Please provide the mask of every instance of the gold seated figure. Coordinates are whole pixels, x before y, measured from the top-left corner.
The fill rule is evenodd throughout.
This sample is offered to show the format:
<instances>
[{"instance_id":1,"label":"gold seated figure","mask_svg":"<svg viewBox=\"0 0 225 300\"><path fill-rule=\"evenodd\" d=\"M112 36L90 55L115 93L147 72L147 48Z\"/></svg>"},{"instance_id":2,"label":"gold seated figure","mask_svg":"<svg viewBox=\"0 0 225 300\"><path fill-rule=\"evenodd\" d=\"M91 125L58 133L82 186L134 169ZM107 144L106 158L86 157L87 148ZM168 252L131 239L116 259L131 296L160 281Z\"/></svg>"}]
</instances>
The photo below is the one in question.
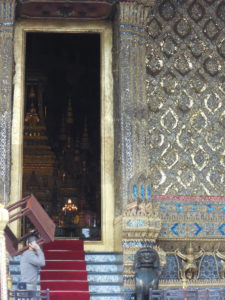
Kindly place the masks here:
<instances>
[{"instance_id":1,"label":"gold seated figure","mask_svg":"<svg viewBox=\"0 0 225 300\"><path fill-rule=\"evenodd\" d=\"M193 279L197 279L198 275L198 267L196 263L196 260L201 257L204 253L204 250L201 249L198 253L194 253L194 250L191 244L190 245L187 249L187 254L185 254L181 253L178 249L175 251L176 255L180 257L182 260L182 269L180 270L181 272L181 279L185 279L189 280Z\"/></svg>"}]
</instances>

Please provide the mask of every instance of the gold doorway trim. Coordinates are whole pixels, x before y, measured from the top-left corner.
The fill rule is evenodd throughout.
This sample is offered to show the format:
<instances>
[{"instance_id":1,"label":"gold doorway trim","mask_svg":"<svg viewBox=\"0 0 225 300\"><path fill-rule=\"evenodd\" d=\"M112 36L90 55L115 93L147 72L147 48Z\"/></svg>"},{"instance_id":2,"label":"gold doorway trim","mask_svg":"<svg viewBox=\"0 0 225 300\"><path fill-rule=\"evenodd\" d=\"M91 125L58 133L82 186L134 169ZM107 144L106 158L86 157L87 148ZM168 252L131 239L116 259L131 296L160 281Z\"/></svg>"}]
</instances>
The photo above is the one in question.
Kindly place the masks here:
<instances>
[{"instance_id":1,"label":"gold doorway trim","mask_svg":"<svg viewBox=\"0 0 225 300\"><path fill-rule=\"evenodd\" d=\"M101 131L101 205L102 241L89 241L85 242L85 251L114 251L114 229L113 225L114 217L114 166L113 162L114 158L114 143L113 120L113 88L112 65L112 31L110 22L78 22L66 20L54 21L40 20L16 22L14 41L15 72L14 79L13 111L12 130L12 156L11 179L10 204L22 199L23 150L23 134L24 100L25 64L25 55L26 33L31 32L73 33L99 33L101 38ZM20 227L20 224L16 224L13 229L18 235Z\"/></svg>"}]
</instances>

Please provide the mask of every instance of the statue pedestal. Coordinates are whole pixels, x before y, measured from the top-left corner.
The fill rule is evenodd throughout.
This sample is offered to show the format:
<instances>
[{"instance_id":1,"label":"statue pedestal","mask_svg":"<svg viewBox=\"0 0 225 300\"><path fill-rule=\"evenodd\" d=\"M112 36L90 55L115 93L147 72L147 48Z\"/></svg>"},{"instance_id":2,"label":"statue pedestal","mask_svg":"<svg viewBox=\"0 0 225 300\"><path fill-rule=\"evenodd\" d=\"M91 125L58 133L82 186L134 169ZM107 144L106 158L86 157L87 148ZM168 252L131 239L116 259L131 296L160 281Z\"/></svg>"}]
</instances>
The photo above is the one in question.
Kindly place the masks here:
<instances>
[{"instance_id":1,"label":"statue pedestal","mask_svg":"<svg viewBox=\"0 0 225 300\"><path fill-rule=\"evenodd\" d=\"M0 295L1 300L6 300L8 299L7 294L7 282L6 255L6 251L5 240L4 229L9 219L9 215L7 210L0 204Z\"/></svg>"},{"instance_id":2,"label":"statue pedestal","mask_svg":"<svg viewBox=\"0 0 225 300\"><path fill-rule=\"evenodd\" d=\"M125 291L131 291L135 289L135 276L133 267L134 261L134 256L136 252L140 249L144 247L149 247L153 248L158 252L160 259L160 265L165 264L165 254L156 244L156 240L160 231L161 227L161 221L157 214L153 209L152 202L143 199L142 203L138 204L134 202L127 205L124 211L123 218L123 231L122 244L123 248L124 268L124 287Z\"/></svg>"}]
</instances>

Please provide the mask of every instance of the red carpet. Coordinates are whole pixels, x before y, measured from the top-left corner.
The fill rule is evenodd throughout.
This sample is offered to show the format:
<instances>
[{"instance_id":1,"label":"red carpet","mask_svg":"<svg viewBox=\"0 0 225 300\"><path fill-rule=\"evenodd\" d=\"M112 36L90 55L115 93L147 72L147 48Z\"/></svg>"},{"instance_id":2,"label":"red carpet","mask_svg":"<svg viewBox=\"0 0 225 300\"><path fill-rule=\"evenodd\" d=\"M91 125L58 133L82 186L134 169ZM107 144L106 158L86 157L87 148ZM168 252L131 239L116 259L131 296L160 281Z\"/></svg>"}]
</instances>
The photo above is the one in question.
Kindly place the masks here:
<instances>
[{"instance_id":1,"label":"red carpet","mask_svg":"<svg viewBox=\"0 0 225 300\"><path fill-rule=\"evenodd\" d=\"M75 240L58 240L51 243L44 245L44 250L46 261L46 266L42 268L41 273L41 290L50 289L50 294L51 300L90 300L90 295L88 289L88 285L86 268L86 264L84 258L85 257L83 249L83 241Z\"/></svg>"}]
</instances>

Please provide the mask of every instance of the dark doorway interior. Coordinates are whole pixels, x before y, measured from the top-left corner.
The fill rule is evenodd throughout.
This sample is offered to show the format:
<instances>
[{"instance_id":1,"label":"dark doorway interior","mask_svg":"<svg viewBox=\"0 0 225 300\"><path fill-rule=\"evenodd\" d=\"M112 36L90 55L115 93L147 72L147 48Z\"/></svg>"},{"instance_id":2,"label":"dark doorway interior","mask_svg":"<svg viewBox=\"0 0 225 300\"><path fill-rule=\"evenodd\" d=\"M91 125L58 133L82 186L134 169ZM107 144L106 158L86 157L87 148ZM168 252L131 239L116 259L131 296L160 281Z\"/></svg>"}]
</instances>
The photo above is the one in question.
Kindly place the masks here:
<instances>
[{"instance_id":1,"label":"dark doorway interior","mask_svg":"<svg viewBox=\"0 0 225 300\"><path fill-rule=\"evenodd\" d=\"M100 34L94 34L32 33L28 33L26 40L26 87L24 121L24 149L23 196L33 193L56 223L57 229L56 235L63 237L79 237L85 239L100 239L101 213L100 174Z\"/></svg>"}]
</instances>

